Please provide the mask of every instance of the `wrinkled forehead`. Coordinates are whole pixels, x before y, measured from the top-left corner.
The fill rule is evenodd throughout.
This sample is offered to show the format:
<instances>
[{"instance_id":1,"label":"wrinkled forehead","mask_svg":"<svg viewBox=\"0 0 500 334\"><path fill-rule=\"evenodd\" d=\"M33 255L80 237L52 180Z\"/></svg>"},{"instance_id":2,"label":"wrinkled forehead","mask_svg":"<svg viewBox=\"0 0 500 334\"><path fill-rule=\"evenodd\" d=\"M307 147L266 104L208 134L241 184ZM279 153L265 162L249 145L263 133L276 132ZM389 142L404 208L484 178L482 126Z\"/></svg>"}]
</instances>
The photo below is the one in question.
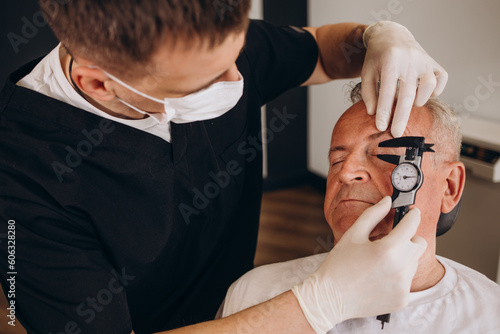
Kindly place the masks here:
<instances>
[{"instance_id":1,"label":"wrinkled forehead","mask_svg":"<svg viewBox=\"0 0 500 334\"><path fill-rule=\"evenodd\" d=\"M392 138L390 131L390 124L388 130L382 133L376 128L376 115L368 115L364 101L359 101L344 112L335 125L332 134L331 145L343 145L345 141L354 143L363 140L368 140L372 141L376 138L378 142ZM432 120L432 116L427 108L421 107L413 107L408 122L406 129L403 136L422 136L427 138L431 136Z\"/></svg>"}]
</instances>

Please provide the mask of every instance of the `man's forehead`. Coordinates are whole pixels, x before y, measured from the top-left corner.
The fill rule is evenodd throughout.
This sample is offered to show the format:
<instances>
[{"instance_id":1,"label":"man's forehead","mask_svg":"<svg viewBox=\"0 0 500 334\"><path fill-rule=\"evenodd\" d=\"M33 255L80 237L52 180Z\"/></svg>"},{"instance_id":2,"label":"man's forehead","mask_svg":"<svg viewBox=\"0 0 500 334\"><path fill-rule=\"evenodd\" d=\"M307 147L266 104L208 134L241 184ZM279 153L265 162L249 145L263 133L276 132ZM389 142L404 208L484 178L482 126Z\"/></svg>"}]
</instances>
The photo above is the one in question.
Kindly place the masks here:
<instances>
[{"instance_id":1,"label":"man's forehead","mask_svg":"<svg viewBox=\"0 0 500 334\"><path fill-rule=\"evenodd\" d=\"M343 113L335 125L333 130L331 143L332 147L337 141L340 145L342 142L358 140L367 137L372 140L378 138L379 136L383 136L384 132L378 131L375 124L375 116L368 115L364 103L361 101L353 105Z\"/></svg>"},{"instance_id":2,"label":"man's forehead","mask_svg":"<svg viewBox=\"0 0 500 334\"><path fill-rule=\"evenodd\" d=\"M393 138L390 129L391 123L387 130L382 132L377 129L376 124L376 115L368 115L364 101L359 101L345 111L336 124L333 130L332 135L331 146L339 145L343 142L357 142L361 141L378 142ZM430 129L432 124L430 112L425 108L421 108L414 107L411 112L406 129L403 136L426 136Z\"/></svg>"}]
</instances>

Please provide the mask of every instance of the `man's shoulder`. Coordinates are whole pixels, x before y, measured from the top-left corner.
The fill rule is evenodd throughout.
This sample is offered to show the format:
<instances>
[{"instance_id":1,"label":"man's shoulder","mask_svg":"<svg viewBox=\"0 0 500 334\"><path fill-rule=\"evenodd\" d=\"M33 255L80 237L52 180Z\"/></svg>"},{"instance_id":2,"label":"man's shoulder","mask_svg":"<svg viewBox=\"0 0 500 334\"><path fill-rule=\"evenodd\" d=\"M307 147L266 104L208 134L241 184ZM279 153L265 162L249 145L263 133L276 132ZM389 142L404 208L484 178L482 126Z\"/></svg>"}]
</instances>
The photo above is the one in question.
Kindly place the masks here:
<instances>
[{"instance_id":1,"label":"man's shoulder","mask_svg":"<svg viewBox=\"0 0 500 334\"><path fill-rule=\"evenodd\" d=\"M472 291L480 294L486 292L485 296L489 297L493 295L498 299L498 304L500 304L500 285L499 285L487 277L483 274L471 268L459 263L449 259L439 256L438 257L439 261L449 267L454 269L457 274L457 286L465 286Z\"/></svg>"},{"instance_id":2,"label":"man's shoulder","mask_svg":"<svg viewBox=\"0 0 500 334\"><path fill-rule=\"evenodd\" d=\"M478 283L481 283L481 285L489 288L496 293L500 293L500 285L490 279L483 274L471 268L450 259L438 256L439 261L449 267L453 268L457 272L458 280L457 284L464 284L477 286Z\"/></svg>"},{"instance_id":3,"label":"man's shoulder","mask_svg":"<svg viewBox=\"0 0 500 334\"><path fill-rule=\"evenodd\" d=\"M248 272L235 282L235 284L244 285L257 285L262 286L261 282L268 282L270 277L278 280L269 283L278 286L285 285L290 287L301 282L317 269L328 253L323 253L287 261L260 266Z\"/></svg>"},{"instance_id":4,"label":"man's shoulder","mask_svg":"<svg viewBox=\"0 0 500 334\"><path fill-rule=\"evenodd\" d=\"M327 253L310 256L284 262L260 266L248 272L231 285L226 296L223 315L224 317L265 301L270 299L290 289L296 284L301 282L316 270L326 257Z\"/></svg>"},{"instance_id":5,"label":"man's shoulder","mask_svg":"<svg viewBox=\"0 0 500 334\"><path fill-rule=\"evenodd\" d=\"M488 333L500 329L500 319L498 316L500 313L500 285L490 279L481 273L473 269L449 259L437 256L438 260L444 265L446 269L456 273L456 280L448 293L434 303L434 311L428 307L425 312L434 312L439 315L438 323L448 323L447 327L454 328L453 332L482 333ZM438 309L443 309L443 312L439 312Z\"/></svg>"}]
</instances>

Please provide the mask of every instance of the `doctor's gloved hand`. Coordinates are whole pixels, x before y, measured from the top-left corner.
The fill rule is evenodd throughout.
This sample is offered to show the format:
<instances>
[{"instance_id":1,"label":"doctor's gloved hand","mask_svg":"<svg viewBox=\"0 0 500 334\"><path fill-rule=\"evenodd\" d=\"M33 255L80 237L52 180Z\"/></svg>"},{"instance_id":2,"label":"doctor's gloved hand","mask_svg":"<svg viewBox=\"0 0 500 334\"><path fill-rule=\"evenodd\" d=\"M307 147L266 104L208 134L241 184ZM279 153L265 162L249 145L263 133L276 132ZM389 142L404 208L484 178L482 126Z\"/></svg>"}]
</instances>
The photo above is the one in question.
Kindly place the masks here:
<instances>
[{"instance_id":1,"label":"doctor's gloved hand","mask_svg":"<svg viewBox=\"0 0 500 334\"><path fill-rule=\"evenodd\" d=\"M420 210L412 209L394 229L384 238L374 241L369 241L369 236L374 227L387 215L391 207L391 197L387 197L366 210L343 236L328 255L317 271L292 289L311 327L318 333L325 333L330 330L338 323L351 318L374 316L389 313L404 308L408 302L411 283L417 269L420 256L424 253L427 245L424 239L414 235L420 223Z\"/></svg>"},{"instance_id":2,"label":"doctor's gloved hand","mask_svg":"<svg viewBox=\"0 0 500 334\"><path fill-rule=\"evenodd\" d=\"M377 128L381 131L385 131L389 125L392 111L392 107L396 97L397 101L390 133L395 137L401 137L407 124L412 105L420 106L424 105L430 97L434 97L441 94L448 80L448 74L441 66L430 57L405 27L397 23L388 21L380 21L368 27L365 31L363 38L367 50L361 74L362 82L362 96L370 115L376 114L376 120Z\"/></svg>"}]
</instances>

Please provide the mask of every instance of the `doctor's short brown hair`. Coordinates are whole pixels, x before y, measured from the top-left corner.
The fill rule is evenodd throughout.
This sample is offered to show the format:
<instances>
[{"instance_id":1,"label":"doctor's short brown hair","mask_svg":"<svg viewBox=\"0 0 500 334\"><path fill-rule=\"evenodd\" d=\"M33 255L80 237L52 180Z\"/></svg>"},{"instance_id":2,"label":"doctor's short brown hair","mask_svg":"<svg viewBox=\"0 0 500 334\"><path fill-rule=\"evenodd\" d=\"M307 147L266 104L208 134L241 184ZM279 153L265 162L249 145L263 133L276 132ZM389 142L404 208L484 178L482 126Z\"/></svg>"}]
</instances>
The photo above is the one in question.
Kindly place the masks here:
<instances>
[{"instance_id":1,"label":"doctor's short brown hair","mask_svg":"<svg viewBox=\"0 0 500 334\"><path fill-rule=\"evenodd\" d=\"M208 42L209 47L218 46L229 34L245 31L249 21L248 16L251 0L40 0L40 7L55 35L67 50L75 57L79 56L91 61L102 68L117 73L142 67L148 63L155 52L163 45L175 46L177 41L181 40L185 46L193 46L195 42Z\"/></svg>"}]
</instances>

